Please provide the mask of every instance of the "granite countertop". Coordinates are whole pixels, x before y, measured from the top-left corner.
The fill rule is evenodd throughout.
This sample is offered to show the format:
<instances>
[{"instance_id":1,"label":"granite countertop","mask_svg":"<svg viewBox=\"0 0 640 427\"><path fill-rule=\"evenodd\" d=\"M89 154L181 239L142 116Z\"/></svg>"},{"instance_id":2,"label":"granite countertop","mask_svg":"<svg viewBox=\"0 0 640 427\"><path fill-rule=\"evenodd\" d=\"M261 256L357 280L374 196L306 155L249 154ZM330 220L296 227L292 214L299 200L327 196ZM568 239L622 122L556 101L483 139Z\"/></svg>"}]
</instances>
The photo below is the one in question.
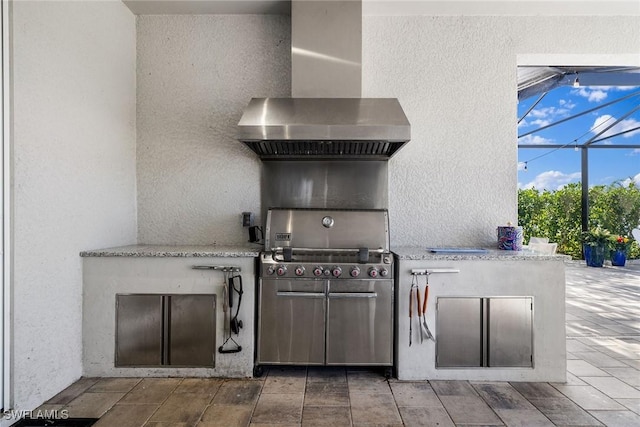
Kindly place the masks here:
<instances>
[{"instance_id":1,"label":"granite countertop","mask_svg":"<svg viewBox=\"0 0 640 427\"><path fill-rule=\"evenodd\" d=\"M80 257L257 257L264 248L259 244L236 245L149 245L140 244L85 251L80 252ZM391 249L401 260L513 260L536 261L544 260L567 261L571 259L569 255L555 254L546 254L525 249L521 251L506 251L494 249L486 249L482 252L448 253L433 253L422 247L397 247ZM471 248L459 248L465 250Z\"/></svg>"},{"instance_id":2,"label":"granite countertop","mask_svg":"<svg viewBox=\"0 0 640 427\"><path fill-rule=\"evenodd\" d=\"M201 246L193 245L133 245L86 251L81 251L80 257L257 257L263 248L262 245L255 244L251 245L227 245L223 246L215 245L205 245Z\"/></svg>"},{"instance_id":3,"label":"granite countertop","mask_svg":"<svg viewBox=\"0 0 640 427\"><path fill-rule=\"evenodd\" d=\"M572 259L569 255L557 254L547 254L525 249L521 251L509 251L494 249L483 249L484 252L446 253L433 253L423 247L394 247L391 251L398 255L399 260L498 260L539 261L543 260L562 261L568 261ZM469 248L458 248L465 250L471 249Z\"/></svg>"}]
</instances>

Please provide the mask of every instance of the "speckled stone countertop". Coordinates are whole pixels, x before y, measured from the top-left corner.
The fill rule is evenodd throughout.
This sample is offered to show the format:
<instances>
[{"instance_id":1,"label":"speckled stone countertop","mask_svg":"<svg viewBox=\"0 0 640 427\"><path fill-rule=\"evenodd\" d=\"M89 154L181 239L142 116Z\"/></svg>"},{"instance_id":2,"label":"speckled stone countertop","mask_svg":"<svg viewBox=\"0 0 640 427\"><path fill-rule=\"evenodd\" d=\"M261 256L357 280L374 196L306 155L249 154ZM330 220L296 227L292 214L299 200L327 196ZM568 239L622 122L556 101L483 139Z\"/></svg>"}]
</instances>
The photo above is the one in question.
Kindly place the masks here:
<instances>
[{"instance_id":1,"label":"speckled stone countertop","mask_svg":"<svg viewBox=\"0 0 640 427\"><path fill-rule=\"evenodd\" d=\"M501 261L506 260L539 261L543 260L562 261L568 261L572 259L569 255L555 254L546 254L525 249L521 251L508 251L493 249L486 249L486 252L466 253L433 253L425 248L419 247L394 247L391 251L398 255L399 260L494 260Z\"/></svg>"},{"instance_id":2,"label":"speckled stone countertop","mask_svg":"<svg viewBox=\"0 0 640 427\"><path fill-rule=\"evenodd\" d=\"M80 257L257 257L263 246L255 244L256 245L232 245L228 246L208 245L203 246L187 245L133 245L80 252Z\"/></svg>"}]
</instances>

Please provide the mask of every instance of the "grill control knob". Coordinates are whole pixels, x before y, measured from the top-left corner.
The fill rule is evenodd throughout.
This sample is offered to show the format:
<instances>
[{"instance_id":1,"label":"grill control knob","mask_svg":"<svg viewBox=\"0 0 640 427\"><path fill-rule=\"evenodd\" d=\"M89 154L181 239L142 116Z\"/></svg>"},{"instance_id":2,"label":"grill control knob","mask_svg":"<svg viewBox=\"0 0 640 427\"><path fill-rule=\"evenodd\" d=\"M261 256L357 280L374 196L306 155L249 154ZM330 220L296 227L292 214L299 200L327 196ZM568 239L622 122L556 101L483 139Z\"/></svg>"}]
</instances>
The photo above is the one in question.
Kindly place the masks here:
<instances>
[{"instance_id":1,"label":"grill control knob","mask_svg":"<svg viewBox=\"0 0 640 427\"><path fill-rule=\"evenodd\" d=\"M389 273L388 269L383 267L383 268L380 269L379 274L382 277L387 277Z\"/></svg>"},{"instance_id":2,"label":"grill control knob","mask_svg":"<svg viewBox=\"0 0 640 427\"><path fill-rule=\"evenodd\" d=\"M303 266L298 266L295 268L295 272L296 276L300 276L304 275L305 269Z\"/></svg>"},{"instance_id":3,"label":"grill control knob","mask_svg":"<svg viewBox=\"0 0 640 427\"><path fill-rule=\"evenodd\" d=\"M282 265L279 265L276 270L276 274L279 276L283 276L287 271L287 270L286 266Z\"/></svg>"},{"instance_id":4,"label":"grill control knob","mask_svg":"<svg viewBox=\"0 0 640 427\"><path fill-rule=\"evenodd\" d=\"M355 266L351 268L350 272L350 276L356 278L354 277L358 277L360 274L360 268L356 266Z\"/></svg>"},{"instance_id":5,"label":"grill control knob","mask_svg":"<svg viewBox=\"0 0 640 427\"><path fill-rule=\"evenodd\" d=\"M313 271L314 276L316 276L317 277L322 275L323 273L323 268L319 266L316 266Z\"/></svg>"},{"instance_id":6,"label":"grill control knob","mask_svg":"<svg viewBox=\"0 0 640 427\"><path fill-rule=\"evenodd\" d=\"M331 275L331 271L328 269L324 269L326 270L323 270L324 275L327 276Z\"/></svg>"},{"instance_id":7,"label":"grill control knob","mask_svg":"<svg viewBox=\"0 0 640 427\"><path fill-rule=\"evenodd\" d=\"M375 267L371 267L370 269L369 267L368 273L370 277L374 278L378 277L378 271Z\"/></svg>"},{"instance_id":8,"label":"grill control knob","mask_svg":"<svg viewBox=\"0 0 640 427\"><path fill-rule=\"evenodd\" d=\"M338 277L342 274L342 270L341 268L336 266L336 267L333 268L331 272L333 276L337 278Z\"/></svg>"},{"instance_id":9,"label":"grill control knob","mask_svg":"<svg viewBox=\"0 0 640 427\"><path fill-rule=\"evenodd\" d=\"M267 269L267 274L269 275L273 275L275 271L275 267L273 266L269 266Z\"/></svg>"}]
</instances>

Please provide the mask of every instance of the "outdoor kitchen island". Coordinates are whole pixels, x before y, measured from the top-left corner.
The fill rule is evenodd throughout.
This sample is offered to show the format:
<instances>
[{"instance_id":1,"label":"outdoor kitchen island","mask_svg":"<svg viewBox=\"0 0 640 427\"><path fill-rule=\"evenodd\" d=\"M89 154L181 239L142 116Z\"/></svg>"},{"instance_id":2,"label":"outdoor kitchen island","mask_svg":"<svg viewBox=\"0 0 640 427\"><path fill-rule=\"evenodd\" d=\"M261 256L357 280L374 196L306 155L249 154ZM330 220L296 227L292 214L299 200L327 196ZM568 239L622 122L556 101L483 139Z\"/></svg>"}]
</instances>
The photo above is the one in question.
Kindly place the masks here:
<instances>
[{"instance_id":1,"label":"outdoor kitchen island","mask_svg":"<svg viewBox=\"0 0 640 427\"><path fill-rule=\"evenodd\" d=\"M83 252L83 375L100 377L139 376L250 377L254 366L255 312L255 260L259 253L255 246L222 247L218 246L171 246L134 245ZM564 264L567 256L492 250L483 253L433 254L422 248L398 247L393 250L396 256L395 368L399 380L451 379L456 380L536 381L564 382L566 378L565 309L565 287ZM116 367L117 297L147 298L149 294L174 297L178 295L215 295L215 340L212 346L215 359L211 367L159 366L147 361ZM238 318L243 321L243 327L233 338L243 347L239 353L220 354L216 349L224 342L223 281L224 272L210 269L194 269L193 266L228 266L240 268L244 283L244 292ZM412 342L409 348L409 297L414 276L424 302L425 275L411 275L413 270L430 272L426 322L436 340L420 340L417 304L413 304ZM201 338L203 329L197 328ZM440 360L436 363L436 350Z\"/></svg>"},{"instance_id":2,"label":"outdoor kitchen island","mask_svg":"<svg viewBox=\"0 0 640 427\"><path fill-rule=\"evenodd\" d=\"M423 248L400 247L392 249L397 259L396 369L399 380L474 380L491 381L566 382L565 281L564 262L568 256L542 254L530 251L509 251L485 250L454 253L433 253ZM416 283L423 304L427 277L429 290L426 308L426 326L435 338L427 339L424 332L422 343L416 294L411 292L412 283ZM413 299L411 323L409 303Z\"/></svg>"},{"instance_id":3,"label":"outdoor kitchen island","mask_svg":"<svg viewBox=\"0 0 640 427\"><path fill-rule=\"evenodd\" d=\"M255 263L259 245L191 246L135 245L82 252L83 268L83 377L175 376L208 377L251 377L254 359ZM224 347L225 351L237 349L236 344L241 347L241 351L220 353L218 349L230 334L229 323L234 317L243 324ZM225 311L226 292L234 292L233 305ZM224 290L226 281L242 291L241 302L237 292ZM227 279L231 276L237 276L230 283ZM220 267L232 268L224 272Z\"/></svg>"}]
</instances>

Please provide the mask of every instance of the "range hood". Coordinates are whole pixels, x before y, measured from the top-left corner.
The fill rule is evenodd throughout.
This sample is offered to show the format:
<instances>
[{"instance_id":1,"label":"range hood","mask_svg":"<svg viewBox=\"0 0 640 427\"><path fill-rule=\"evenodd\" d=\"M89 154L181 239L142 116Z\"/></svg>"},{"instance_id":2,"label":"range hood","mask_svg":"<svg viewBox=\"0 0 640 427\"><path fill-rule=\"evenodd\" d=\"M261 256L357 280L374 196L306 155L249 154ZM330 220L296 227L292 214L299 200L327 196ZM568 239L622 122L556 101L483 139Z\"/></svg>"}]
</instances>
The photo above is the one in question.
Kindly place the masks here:
<instances>
[{"instance_id":1,"label":"range hood","mask_svg":"<svg viewBox=\"0 0 640 427\"><path fill-rule=\"evenodd\" d=\"M397 99L391 98L253 98L246 108L238 125L239 139L265 160L288 159L388 159L405 143L410 140L410 125Z\"/></svg>"},{"instance_id":2,"label":"range hood","mask_svg":"<svg viewBox=\"0 0 640 427\"><path fill-rule=\"evenodd\" d=\"M238 137L264 160L314 160L319 159L342 160L387 160L410 139L410 125L397 99L387 98L362 98L362 0L292 0L291 5L291 61L292 65L291 98L252 98L238 123Z\"/></svg>"}]
</instances>

